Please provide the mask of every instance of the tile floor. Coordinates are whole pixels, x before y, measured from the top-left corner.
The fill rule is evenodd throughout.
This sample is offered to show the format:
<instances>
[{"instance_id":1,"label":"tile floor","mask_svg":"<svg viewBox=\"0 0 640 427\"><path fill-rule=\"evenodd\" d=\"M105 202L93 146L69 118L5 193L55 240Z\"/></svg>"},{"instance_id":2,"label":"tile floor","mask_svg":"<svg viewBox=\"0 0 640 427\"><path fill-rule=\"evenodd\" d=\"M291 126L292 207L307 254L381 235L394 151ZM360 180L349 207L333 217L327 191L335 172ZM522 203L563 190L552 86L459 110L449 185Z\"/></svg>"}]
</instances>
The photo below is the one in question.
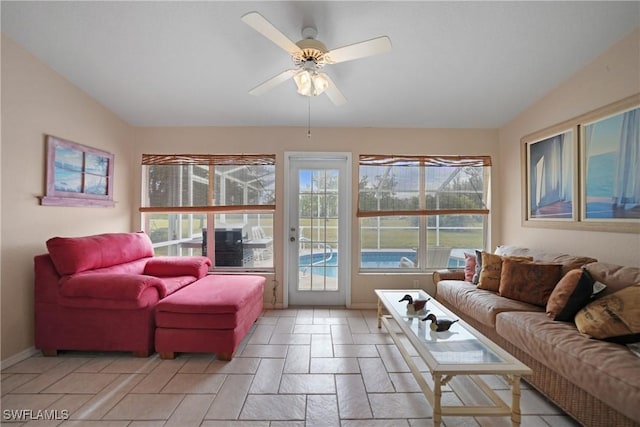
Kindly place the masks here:
<instances>
[{"instance_id":1,"label":"tile floor","mask_svg":"<svg viewBox=\"0 0 640 427\"><path fill-rule=\"evenodd\" d=\"M130 354L67 352L53 358L34 356L1 371L2 424L31 426L146 427L164 426L243 427L296 427L309 426L376 427L412 427L432 425L432 411L396 347L384 331L377 328L375 310L318 309L266 310L244 340L231 363L220 361L210 354L182 354L174 360L160 360L157 355L146 358L134 358ZM572 420L523 383L522 398L522 426L576 426ZM480 403L478 393L462 376L449 383L443 394L443 402L450 404L457 402ZM444 417L444 426L511 426L509 417ZM508 402L510 398L509 388L501 377L491 376L486 378L491 387ZM21 414L29 418L28 422L9 419ZM430 381L426 367L422 363L425 378Z\"/></svg>"}]
</instances>

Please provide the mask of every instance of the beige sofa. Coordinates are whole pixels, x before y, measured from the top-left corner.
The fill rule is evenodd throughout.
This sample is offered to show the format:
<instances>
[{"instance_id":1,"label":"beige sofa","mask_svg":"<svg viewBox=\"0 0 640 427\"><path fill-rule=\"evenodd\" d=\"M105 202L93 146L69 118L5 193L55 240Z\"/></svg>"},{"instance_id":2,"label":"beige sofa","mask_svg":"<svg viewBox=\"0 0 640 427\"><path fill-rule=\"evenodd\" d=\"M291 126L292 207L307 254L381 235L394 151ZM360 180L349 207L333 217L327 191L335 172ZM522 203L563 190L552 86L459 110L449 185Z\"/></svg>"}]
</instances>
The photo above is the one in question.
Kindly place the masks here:
<instances>
[{"instance_id":1,"label":"beige sofa","mask_svg":"<svg viewBox=\"0 0 640 427\"><path fill-rule=\"evenodd\" d=\"M548 317L544 307L502 297L498 293L478 288L470 282L464 282L464 271L441 270L434 273L433 279L436 284L436 299L467 322L533 369L533 375L524 379L582 424L588 426L640 426L640 357L635 355L624 345L590 338L580 333L574 322L555 321ZM583 265L595 280L608 286L597 298L601 298L628 286L636 284L640 287L640 268L624 267L597 262L593 259L511 246L501 246L495 253L504 256L530 256L535 261L562 264L562 274Z\"/></svg>"}]
</instances>

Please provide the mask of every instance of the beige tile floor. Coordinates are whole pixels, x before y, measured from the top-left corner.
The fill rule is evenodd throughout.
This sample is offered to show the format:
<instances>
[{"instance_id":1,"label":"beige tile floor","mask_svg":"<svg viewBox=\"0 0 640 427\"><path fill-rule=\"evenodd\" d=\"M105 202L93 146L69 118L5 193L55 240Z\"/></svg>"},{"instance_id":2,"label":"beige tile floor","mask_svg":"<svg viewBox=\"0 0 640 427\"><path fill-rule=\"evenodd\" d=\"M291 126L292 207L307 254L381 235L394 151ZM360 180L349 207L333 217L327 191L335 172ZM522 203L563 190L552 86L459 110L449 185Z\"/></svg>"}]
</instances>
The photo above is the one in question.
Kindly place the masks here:
<instances>
[{"instance_id":1,"label":"beige tile floor","mask_svg":"<svg viewBox=\"0 0 640 427\"><path fill-rule=\"evenodd\" d=\"M432 411L400 354L386 333L376 327L376 311L335 309L290 309L267 311L260 317L230 362L218 361L213 354L182 354L174 360L160 360L157 355L138 359L124 353L102 353L68 352L53 358L34 356L1 371L2 424L32 426L145 427L175 426L232 427L296 427L309 426L376 427L415 427L432 425ZM574 422L524 383L522 397L522 427L575 426ZM445 389L442 401L449 404L481 403L484 398L464 377L455 378ZM444 426L511 426L509 417L444 417ZM506 401L510 401L510 390L501 377L490 376L485 379ZM10 421L11 415L21 414L33 419L27 421ZM425 379L430 380L426 368L422 363ZM37 417L59 418L46 421Z\"/></svg>"}]
</instances>

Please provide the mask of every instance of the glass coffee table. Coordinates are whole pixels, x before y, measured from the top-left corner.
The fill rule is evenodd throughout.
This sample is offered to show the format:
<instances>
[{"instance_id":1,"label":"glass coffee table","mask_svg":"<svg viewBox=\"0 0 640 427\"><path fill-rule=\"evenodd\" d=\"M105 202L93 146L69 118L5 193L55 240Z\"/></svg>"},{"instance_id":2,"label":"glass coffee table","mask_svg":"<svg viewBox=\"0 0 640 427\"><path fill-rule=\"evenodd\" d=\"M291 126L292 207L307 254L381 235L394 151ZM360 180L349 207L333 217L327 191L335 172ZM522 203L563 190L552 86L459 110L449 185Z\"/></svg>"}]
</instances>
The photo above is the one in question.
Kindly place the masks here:
<instances>
[{"instance_id":1,"label":"glass coffee table","mask_svg":"<svg viewBox=\"0 0 640 427\"><path fill-rule=\"evenodd\" d=\"M433 410L433 425L439 427L443 416L510 416L513 426L520 426L520 376L532 374L532 370L479 332L461 320L453 323L448 331L436 332L431 330L429 321L420 320L433 312L438 319L454 320L459 318L440 304L422 290L375 290L378 300L378 329L384 325L406 362ZM493 405L459 406L442 406L442 389L454 376L467 375L491 401ZM511 386L511 407L487 385L480 375L502 375ZM433 389L425 380L401 338L402 334L406 337L427 366L433 378ZM423 300L430 298L423 311L415 312L407 309L407 301L400 301L407 293L415 300Z\"/></svg>"}]
</instances>

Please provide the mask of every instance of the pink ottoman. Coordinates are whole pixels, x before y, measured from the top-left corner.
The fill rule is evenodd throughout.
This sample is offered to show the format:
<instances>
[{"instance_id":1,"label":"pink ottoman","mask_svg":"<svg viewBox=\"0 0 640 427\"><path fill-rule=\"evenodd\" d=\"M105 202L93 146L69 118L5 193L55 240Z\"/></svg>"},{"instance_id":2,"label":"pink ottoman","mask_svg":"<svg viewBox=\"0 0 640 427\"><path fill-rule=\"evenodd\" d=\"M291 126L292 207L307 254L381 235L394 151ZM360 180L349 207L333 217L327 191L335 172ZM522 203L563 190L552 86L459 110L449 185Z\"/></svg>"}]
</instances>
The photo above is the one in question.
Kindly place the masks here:
<instances>
[{"instance_id":1,"label":"pink ottoman","mask_svg":"<svg viewBox=\"0 0 640 427\"><path fill-rule=\"evenodd\" d=\"M231 360L238 345L263 310L263 292L266 279L260 276L234 275L209 275L161 300L156 306L155 348L162 359L173 359L176 352L213 352L222 360Z\"/></svg>"}]
</instances>

